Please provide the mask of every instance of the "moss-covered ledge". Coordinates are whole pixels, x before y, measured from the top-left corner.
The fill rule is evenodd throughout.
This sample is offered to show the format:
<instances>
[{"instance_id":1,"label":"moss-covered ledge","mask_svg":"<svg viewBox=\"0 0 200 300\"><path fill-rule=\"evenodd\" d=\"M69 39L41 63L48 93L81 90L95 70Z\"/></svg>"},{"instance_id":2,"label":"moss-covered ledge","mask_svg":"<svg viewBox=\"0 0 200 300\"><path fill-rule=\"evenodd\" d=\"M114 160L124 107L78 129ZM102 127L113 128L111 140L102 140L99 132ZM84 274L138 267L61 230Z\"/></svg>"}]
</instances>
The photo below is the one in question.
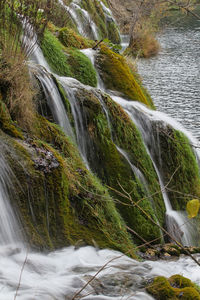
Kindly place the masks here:
<instances>
[{"instance_id":1,"label":"moss-covered ledge","mask_svg":"<svg viewBox=\"0 0 200 300\"><path fill-rule=\"evenodd\" d=\"M110 50L106 45L102 44L98 53L96 61L96 65L99 71L101 77L107 89L115 90L122 93L131 100L135 100L141 102L145 104L151 108L155 108L154 107L153 103L150 97L145 96L145 94L129 68L126 62L124 57L119 54L117 54Z\"/></svg>"},{"instance_id":2,"label":"moss-covered ledge","mask_svg":"<svg viewBox=\"0 0 200 300\"><path fill-rule=\"evenodd\" d=\"M106 104L107 96L104 96L99 92L93 89L88 90L81 87L76 92L75 97L82 116L86 144L85 142L87 157L88 161L92 170L104 183L117 190L122 191L120 185L128 192L132 192L132 202L126 199L110 189L110 193L115 197L118 209L126 224L144 238L149 241L157 238L161 238L159 228L153 224L134 206L134 202L140 201L140 205L155 221L159 220L160 224L164 224L165 207L164 206L156 173L153 168L151 161L147 154L140 135L136 128L124 111L108 97L113 106L111 121L110 125L108 121L100 99L104 100ZM143 172L150 186L149 193L156 193L155 197L149 198L142 182L137 178L128 162L116 147L115 143L129 154L133 164ZM120 143L117 142L116 135L119 135ZM141 242L140 240L134 236L134 241ZM110 129L113 129L112 136Z\"/></svg>"},{"instance_id":3,"label":"moss-covered ledge","mask_svg":"<svg viewBox=\"0 0 200 300\"><path fill-rule=\"evenodd\" d=\"M198 163L194 152L187 137L180 131L176 130L169 126L167 126L164 128L159 130L160 149L162 165L160 170L162 171L165 184L169 183L167 190L173 209L178 210L185 210L188 199L189 200L200 197L200 177Z\"/></svg>"},{"instance_id":4,"label":"moss-covered ledge","mask_svg":"<svg viewBox=\"0 0 200 300\"><path fill-rule=\"evenodd\" d=\"M132 243L126 231L124 224L119 215L112 200L107 191L95 177L86 169L81 160L76 148L67 138L57 125L54 125L41 117L43 130L41 132L40 137L44 140L28 137L23 141L14 139L0 131L0 137L5 146L5 156L15 176L12 183L15 187L15 199L12 199L13 205L18 207L22 225L27 239L32 246L42 249L52 249L69 245L82 241L82 244L92 245L96 244L100 247L116 249L135 257Z\"/></svg>"}]
</instances>

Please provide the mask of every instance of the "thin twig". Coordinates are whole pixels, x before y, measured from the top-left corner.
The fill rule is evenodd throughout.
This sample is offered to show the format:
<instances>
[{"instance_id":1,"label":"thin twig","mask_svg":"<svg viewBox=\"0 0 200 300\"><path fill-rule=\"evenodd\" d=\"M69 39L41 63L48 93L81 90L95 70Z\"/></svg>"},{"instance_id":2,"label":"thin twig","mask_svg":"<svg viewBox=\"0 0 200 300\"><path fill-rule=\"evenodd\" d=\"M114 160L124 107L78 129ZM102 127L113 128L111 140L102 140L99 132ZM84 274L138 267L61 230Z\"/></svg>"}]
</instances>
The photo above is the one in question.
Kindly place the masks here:
<instances>
[{"instance_id":1,"label":"thin twig","mask_svg":"<svg viewBox=\"0 0 200 300\"><path fill-rule=\"evenodd\" d=\"M15 293L14 300L16 300L18 292L20 288L22 276L25 266L27 262L29 250L29 248L27 248L25 259L22 266L20 273L20 275L18 285Z\"/></svg>"}]
</instances>

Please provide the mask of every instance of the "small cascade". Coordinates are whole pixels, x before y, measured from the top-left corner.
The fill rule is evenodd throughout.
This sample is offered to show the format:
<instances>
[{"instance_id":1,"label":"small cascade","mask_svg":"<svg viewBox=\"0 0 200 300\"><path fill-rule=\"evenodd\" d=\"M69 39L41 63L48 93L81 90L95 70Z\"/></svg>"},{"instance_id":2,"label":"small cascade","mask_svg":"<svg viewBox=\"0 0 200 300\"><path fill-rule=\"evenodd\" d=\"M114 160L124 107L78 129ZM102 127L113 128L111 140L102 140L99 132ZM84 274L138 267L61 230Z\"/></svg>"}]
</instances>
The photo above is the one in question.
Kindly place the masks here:
<instances>
[{"instance_id":1,"label":"small cascade","mask_svg":"<svg viewBox=\"0 0 200 300\"><path fill-rule=\"evenodd\" d=\"M166 190L162 177L162 163L160 154L160 150L158 132L155 132L155 124L159 124L163 126L169 125L175 129L182 131L188 138L191 144L197 144L196 140L186 131L182 127L180 124L164 114L157 111L153 111L138 102L128 101L120 97L112 96L112 99L122 106L123 108L128 114L139 130L141 132L146 149L150 156L158 177L166 209L166 220L168 232L178 241L187 246L195 244L194 237L194 229L192 224L188 224L188 220L183 213L173 210L169 199Z\"/></svg>"},{"instance_id":2,"label":"small cascade","mask_svg":"<svg viewBox=\"0 0 200 300\"><path fill-rule=\"evenodd\" d=\"M119 153L121 153L121 154L126 160L130 166L132 170L135 175L140 181L143 185L146 191L148 192L148 184L144 176L140 170L134 165L131 162L126 152L119 147L117 145L116 147Z\"/></svg>"},{"instance_id":3,"label":"small cascade","mask_svg":"<svg viewBox=\"0 0 200 300\"><path fill-rule=\"evenodd\" d=\"M35 66L31 65L30 69L34 75L39 81L43 89L44 94L51 111L54 119L56 123L58 123L62 128L64 132L74 140L74 136L73 131L68 118L67 114L66 114L64 105L57 87L53 79L51 74L44 69L43 67L39 66Z\"/></svg>"},{"instance_id":4,"label":"small cascade","mask_svg":"<svg viewBox=\"0 0 200 300\"><path fill-rule=\"evenodd\" d=\"M1 210L0 217L0 246L10 244L15 245L21 241L22 237L20 232L20 228L17 220L12 208L11 207L10 199L10 195L12 191L12 182L11 178L15 176L13 174L4 157L4 147L2 143L0 143L0 212Z\"/></svg>"},{"instance_id":5,"label":"small cascade","mask_svg":"<svg viewBox=\"0 0 200 300\"><path fill-rule=\"evenodd\" d=\"M80 88L81 85L76 79L63 77L58 77L59 80L66 93L71 106L72 113L75 125L76 135L76 139L79 150L80 153L85 164L88 170L89 168L90 170L89 163L87 157L87 130L84 125L83 114L81 110L80 103L76 100L75 93L77 88Z\"/></svg>"},{"instance_id":6,"label":"small cascade","mask_svg":"<svg viewBox=\"0 0 200 300\"><path fill-rule=\"evenodd\" d=\"M80 51L89 58L96 71L97 77L97 88L101 90L101 91L105 91L105 86L96 67L95 66L95 61L96 51L92 49L88 48L90 49L84 49Z\"/></svg>"},{"instance_id":7,"label":"small cascade","mask_svg":"<svg viewBox=\"0 0 200 300\"><path fill-rule=\"evenodd\" d=\"M122 46L121 52L122 52L127 48L129 44L130 36L128 35L122 34L120 35L121 39L121 48Z\"/></svg>"},{"instance_id":8,"label":"small cascade","mask_svg":"<svg viewBox=\"0 0 200 300\"><path fill-rule=\"evenodd\" d=\"M74 135L67 114L66 114L64 105L61 97L52 75L51 70L42 52L42 51L37 42L37 36L34 31L32 26L30 24L27 30L24 35L24 43L27 47L32 49L31 54L29 58L29 67L30 71L39 81L43 89L47 102L52 114L54 119L62 128L67 135L74 139Z\"/></svg>"},{"instance_id":9,"label":"small cascade","mask_svg":"<svg viewBox=\"0 0 200 300\"><path fill-rule=\"evenodd\" d=\"M88 12L80 6L80 2L79 0L75 0L71 2L69 6L66 6L63 2L62 0L58 0L59 2L65 9L70 15L72 18L72 19L77 26L77 28L80 34L87 37L91 37L96 40L98 39L98 32L97 27L93 20L91 18ZM92 36L89 35L92 34ZM89 31L88 29L89 27Z\"/></svg>"}]
</instances>

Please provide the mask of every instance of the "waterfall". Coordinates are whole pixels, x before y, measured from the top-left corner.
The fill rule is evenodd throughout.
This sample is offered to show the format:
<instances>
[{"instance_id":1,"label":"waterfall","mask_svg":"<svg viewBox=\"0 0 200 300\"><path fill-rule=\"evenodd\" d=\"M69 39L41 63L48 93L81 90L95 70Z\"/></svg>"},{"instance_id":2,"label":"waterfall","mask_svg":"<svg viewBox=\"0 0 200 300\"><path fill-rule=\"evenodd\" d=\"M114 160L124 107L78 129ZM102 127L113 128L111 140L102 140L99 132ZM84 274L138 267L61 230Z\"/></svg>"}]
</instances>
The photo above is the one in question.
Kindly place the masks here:
<instances>
[{"instance_id":1,"label":"waterfall","mask_svg":"<svg viewBox=\"0 0 200 300\"><path fill-rule=\"evenodd\" d=\"M93 20L91 18L88 12L80 6L80 2L79 0L75 0L71 2L69 6L66 6L63 2L62 0L58 0L59 2L65 9L70 15L72 18L72 19L77 26L77 28L80 34L87 37L91 37L90 34L90 31L93 39L97 40L98 38L98 32L97 27ZM87 27L89 27L89 31L88 33Z\"/></svg>"},{"instance_id":2,"label":"waterfall","mask_svg":"<svg viewBox=\"0 0 200 300\"><path fill-rule=\"evenodd\" d=\"M140 103L127 101L122 98L114 96L110 94L113 100L120 104L137 126L142 135L146 149L150 156L155 169L157 173L166 209L166 219L167 227L171 235L186 246L192 244L191 233L188 226L185 225L186 220L183 214L173 210L165 188L162 176L161 167L162 163L160 153L159 135L155 136L155 131L152 126L156 122L163 124L169 124L174 128L180 130L185 133L192 143L196 142L178 123L161 113L150 110ZM70 103L75 125L76 133L76 138L80 153L87 168L89 169L88 154L88 149L89 145L87 143L88 138L87 133L87 128L85 128L82 109L76 100L75 91L81 87L88 88L77 81L73 79L58 76L54 74L61 83L66 93ZM57 88L51 76L45 70L40 69L37 76L44 90L46 97L50 97L49 103L54 103L52 111L54 118L64 129L67 134L72 136L72 132L70 124ZM129 160L125 151L116 146L119 151L127 161L134 173L147 189L144 176L140 171L135 169ZM32 57L37 62L39 62L50 71L47 63L43 56L39 47L36 47ZM95 67L95 51L91 49L86 49L82 51L91 61ZM110 127L109 115L100 95L98 97L106 116ZM104 85L97 70L98 80L98 89L105 91ZM55 99L58 99L55 104ZM92 90L96 93L95 89Z\"/></svg>"},{"instance_id":3,"label":"waterfall","mask_svg":"<svg viewBox=\"0 0 200 300\"><path fill-rule=\"evenodd\" d=\"M65 108L59 92L57 87L53 79L51 74L44 69L44 68L40 66L32 65L30 69L39 81L43 89L44 94L53 116L55 122L59 124L65 133L69 136L74 140L74 136L72 128L65 110Z\"/></svg>"},{"instance_id":4,"label":"waterfall","mask_svg":"<svg viewBox=\"0 0 200 300\"><path fill-rule=\"evenodd\" d=\"M95 61L96 51L92 49L88 48L90 49L84 49L80 51L87 56L90 60L96 71L97 77L97 88L101 90L101 91L105 91L105 86L103 80L102 80L98 71L96 67L95 66Z\"/></svg>"},{"instance_id":5,"label":"waterfall","mask_svg":"<svg viewBox=\"0 0 200 300\"><path fill-rule=\"evenodd\" d=\"M13 245L18 243L21 241L22 237L20 230L19 222L18 222L13 210L11 206L10 197L11 194L13 198L14 196L14 191L12 191L12 178L14 178L14 175L11 170L6 160L5 161L4 146L1 142L0 145L0 212L1 210L0 217L0 246L5 245L11 244Z\"/></svg>"},{"instance_id":6,"label":"waterfall","mask_svg":"<svg viewBox=\"0 0 200 300\"><path fill-rule=\"evenodd\" d=\"M164 114L157 111L150 110L142 104L134 101L128 101L120 97L115 96L108 91L105 90L104 84L96 68L98 83L98 88L110 95L113 100L123 107L139 130L141 132L146 149L151 159L159 180L160 187L165 205L166 209L166 222L168 231L173 238L187 246L195 244L194 229L192 224L188 224L187 218L183 212L175 211L173 210L163 181L161 169L162 164L161 157L159 138L158 132L156 130L156 138L155 135L153 125L157 122L163 125L168 124L174 128L184 133L190 141L192 145L198 145L197 141L177 122ZM144 176L139 169L136 169L131 163L126 152L116 145L117 150L121 153L128 163L136 176L141 182L146 190L148 192L148 185ZM91 49L81 50L91 61L91 62L95 68L95 58L96 52ZM107 109L101 97L98 97L101 103L106 116L110 129L111 127ZM199 154L195 152L198 160L199 160Z\"/></svg>"},{"instance_id":7,"label":"waterfall","mask_svg":"<svg viewBox=\"0 0 200 300\"><path fill-rule=\"evenodd\" d=\"M85 128L84 121L83 117L84 118L83 114L81 110L80 104L76 99L75 93L76 89L81 87L81 83L75 79L71 78L63 77L59 77L57 76L58 79L65 91L71 107L73 117L75 125L76 135L76 139L80 154L88 170L89 168L90 170L89 163L87 157L87 139L88 141L87 134L87 129Z\"/></svg>"},{"instance_id":8,"label":"waterfall","mask_svg":"<svg viewBox=\"0 0 200 300\"><path fill-rule=\"evenodd\" d=\"M194 237L194 229L192 224L187 224L189 220L187 218L183 212L173 210L164 185L161 171L162 167L162 163L161 159L160 152L159 138L157 133L156 139L153 126L156 122L161 124L163 126L169 125L175 129L183 132L187 137L192 145L196 145L197 141L185 130L184 130L180 124L164 114L157 111L153 111L149 109L143 105L137 102L133 101L127 101L121 97L113 96L112 95L112 99L122 106L123 108L128 114L139 130L141 132L146 149L150 156L158 177L166 209L166 220L168 232L178 241L187 246L195 244Z\"/></svg>"}]
</instances>

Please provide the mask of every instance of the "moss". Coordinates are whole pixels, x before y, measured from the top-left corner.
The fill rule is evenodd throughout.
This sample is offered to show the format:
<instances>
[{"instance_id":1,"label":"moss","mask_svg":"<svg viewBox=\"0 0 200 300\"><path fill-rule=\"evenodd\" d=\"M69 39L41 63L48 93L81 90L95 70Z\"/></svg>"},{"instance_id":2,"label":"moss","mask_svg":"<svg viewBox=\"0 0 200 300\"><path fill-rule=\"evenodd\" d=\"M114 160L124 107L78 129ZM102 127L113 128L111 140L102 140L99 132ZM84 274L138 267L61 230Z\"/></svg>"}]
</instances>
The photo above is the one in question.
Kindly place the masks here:
<instances>
[{"instance_id":1,"label":"moss","mask_svg":"<svg viewBox=\"0 0 200 300\"><path fill-rule=\"evenodd\" d=\"M6 133L14 137L18 138L23 139L23 136L20 130L20 129L17 128L15 123L12 120L5 104L1 99L1 94L0 97L0 128Z\"/></svg>"},{"instance_id":2,"label":"moss","mask_svg":"<svg viewBox=\"0 0 200 300\"><path fill-rule=\"evenodd\" d=\"M159 220L163 225L164 219L164 212L165 210L161 195L154 196L155 201L156 213L150 199L146 198L147 194L142 184L134 174L132 169L125 159L116 148L111 136L110 128L98 97L103 97L94 93L95 92L79 89L76 94L77 105L81 111L83 118L85 134L87 135L86 141L87 151L87 158L94 173L105 183L114 189L122 191L120 185L127 191L132 191L133 202L124 198L119 196L116 192L110 191L116 199L118 209L126 224L147 240L151 240L160 236L159 229L154 225L134 206L134 202L140 201L140 206L156 221L155 214L159 216ZM134 153L135 165L140 165L140 169L146 171L147 179L152 171L150 180L152 193L159 190L159 186L156 175L151 162L146 152L140 136L136 128L125 113L117 106L120 111L120 116L117 115L113 116L113 128L118 131L118 126L123 126L124 130L121 136L121 142L120 147ZM123 116L128 121L123 125ZM134 237L134 241L140 241ZM125 146L127 142L128 148ZM120 125L117 125L119 120ZM144 164L147 158L146 165Z\"/></svg>"},{"instance_id":3,"label":"moss","mask_svg":"<svg viewBox=\"0 0 200 300\"><path fill-rule=\"evenodd\" d=\"M121 40L120 36L119 31L115 22L113 21L107 21L107 25L108 37L110 41L111 39L112 43L116 44L120 44Z\"/></svg>"},{"instance_id":4,"label":"moss","mask_svg":"<svg viewBox=\"0 0 200 300\"><path fill-rule=\"evenodd\" d=\"M113 52L108 48L104 45L102 45L99 54L97 58L97 65L104 83L108 89L115 90L121 92L130 99L139 101L145 104L150 107L153 107L153 103L145 96L140 86L135 79L124 58L120 55Z\"/></svg>"},{"instance_id":5,"label":"moss","mask_svg":"<svg viewBox=\"0 0 200 300\"><path fill-rule=\"evenodd\" d=\"M200 299L200 294L198 290L196 289L194 284L188 279L180 275L174 275L167 279L164 277L159 276L155 278L151 284L147 286L146 290L157 299L160 300L174 300L178 299L191 300L196 300Z\"/></svg>"},{"instance_id":6,"label":"moss","mask_svg":"<svg viewBox=\"0 0 200 300\"><path fill-rule=\"evenodd\" d=\"M68 54L69 54L68 58L68 62L70 66L73 77L80 81L81 83L95 87L96 87L97 83L97 77L96 72L89 58L82 53L78 50L68 50Z\"/></svg>"},{"instance_id":7,"label":"moss","mask_svg":"<svg viewBox=\"0 0 200 300\"><path fill-rule=\"evenodd\" d=\"M17 179L13 184L17 186L20 181L20 188L16 189L16 195L15 199L19 209L24 229L27 237L32 246L39 248L55 248L73 244L82 239L85 244L93 245L94 241L101 247L105 247L117 249L135 257L132 249L133 245L130 240L123 223L113 203L113 201L106 190L94 176L90 174L83 164L75 146L71 143L58 126L49 122L42 117L38 117L41 129L38 133L38 139L29 138L26 142L17 142L1 132L1 141L6 144L5 150L7 159ZM41 168L40 162L46 159L45 153L50 153L59 164L50 170ZM39 166L36 164L39 160Z\"/></svg>"},{"instance_id":8,"label":"moss","mask_svg":"<svg viewBox=\"0 0 200 300\"><path fill-rule=\"evenodd\" d=\"M67 55L63 52L64 49L62 45L58 40L52 33L47 30L46 30L44 34L43 38L41 42L41 47L44 55L52 70L58 74L58 75L65 76L71 76L71 72L70 67L67 62Z\"/></svg>"},{"instance_id":9,"label":"moss","mask_svg":"<svg viewBox=\"0 0 200 300\"><path fill-rule=\"evenodd\" d=\"M69 76L75 78L84 84L94 86L94 88L97 84L97 78L96 73L92 64L90 60L82 53L78 50L72 49L65 49L59 41L53 34L46 30L41 45L44 55L53 71L62 76Z\"/></svg>"},{"instance_id":10,"label":"moss","mask_svg":"<svg viewBox=\"0 0 200 300\"><path fill-rule=\"evenodd\" d=\"M60 29L59 32L58 38L62 44L66 47L71 47L79 49L91 48L92 47L95 45L95 42L84 37L76 33L73 29L65 27L65 28Z\"/></svg>"},{"instance_id":11,"label":"moss","mask_svg":"<svg viewBox=\"0 0 200 300\"><path fill-rule=\"evenodd\" d=\"M198 300L200 299L200 295L194 288L190 287L186 287L186 288L181 289L179 294L178 295L177 299L180 299L179 295L181 295L181 299L186 300Z\"/></svg>"},{"instance_id":12,"label":"moss","mask_svg":"<svg viewBox=\"0 0 200 300\"><path fill-rule=\"evenodd\" d=\"M168 281L165 277L159 276L160 277L156 277L150 285L146 288L147 292L154 296L156 299L161 300L169 300L167 299L173 300L177 299L175 290L173 289Z\"/></svg>"},{"instance_id":13,"label":"moss","mask_svg":"<svg viewBox=\"0 0 200 300\"><path fill-rule=\"evenodd\" d=\"M164 226L165 212L165 208L161 193L158 179L150 158L146 151L145 147L143 143L142 138L140 133L129 117L120 106L113 101L110 97L104 95L104 101L108 110L114 142L121 148L126 152L132 164L140 170L144 176L147 182L150 195L155 195L147 199L146 201L153 201L152 204L160 224Z\"/></svg>"},{"instance_id":14,"label":"moss","mask_svg":"<svg viewBox=\"0 0 200 300\"><path fill-rule=\"evenodd\" d=\"M195 286L190 279L184 277L180 275L176 274L177 275L174 275L169 278L169 283L170 281L171 286L179 288L191 287L195 287Z\"/></svg>"},{"instance_id":15,"label":"moss","mask_svg":"<svg viewBox=\"0 0 200 300\"><path fill-rule=\"evenodd\" d=\"M173 209L180 210L185 210L187 202L191 197L195 198L200 196L200 181L198 165L195 155L186 136L182 133L168 126L168 127L159 131L159 136L161 148L161 159L164 163L161 167L163 171L165 184L170 181L168 188L169 188L168 193ZM181 193L181 202L176 195Z\"/></svg>"},{"instance_id":16,"label":"moss","mask_svg":"<svg viewBox=\"0 0 200 300\"><path fill-rule=\"evenodd\" d=\"M93 0L95 1L89 0L81 0L81 4L84 9L88 11L92 19L98 27L98 31L99 39L103 39L108 38L114 43L119 44L120 42L120 37L119 32L116 25L112 19L110 18L105 17L102 6L101 5L98 0ZM108 5L105 0L104 3L107 7Z\"/></svg>"}]
</instances>

